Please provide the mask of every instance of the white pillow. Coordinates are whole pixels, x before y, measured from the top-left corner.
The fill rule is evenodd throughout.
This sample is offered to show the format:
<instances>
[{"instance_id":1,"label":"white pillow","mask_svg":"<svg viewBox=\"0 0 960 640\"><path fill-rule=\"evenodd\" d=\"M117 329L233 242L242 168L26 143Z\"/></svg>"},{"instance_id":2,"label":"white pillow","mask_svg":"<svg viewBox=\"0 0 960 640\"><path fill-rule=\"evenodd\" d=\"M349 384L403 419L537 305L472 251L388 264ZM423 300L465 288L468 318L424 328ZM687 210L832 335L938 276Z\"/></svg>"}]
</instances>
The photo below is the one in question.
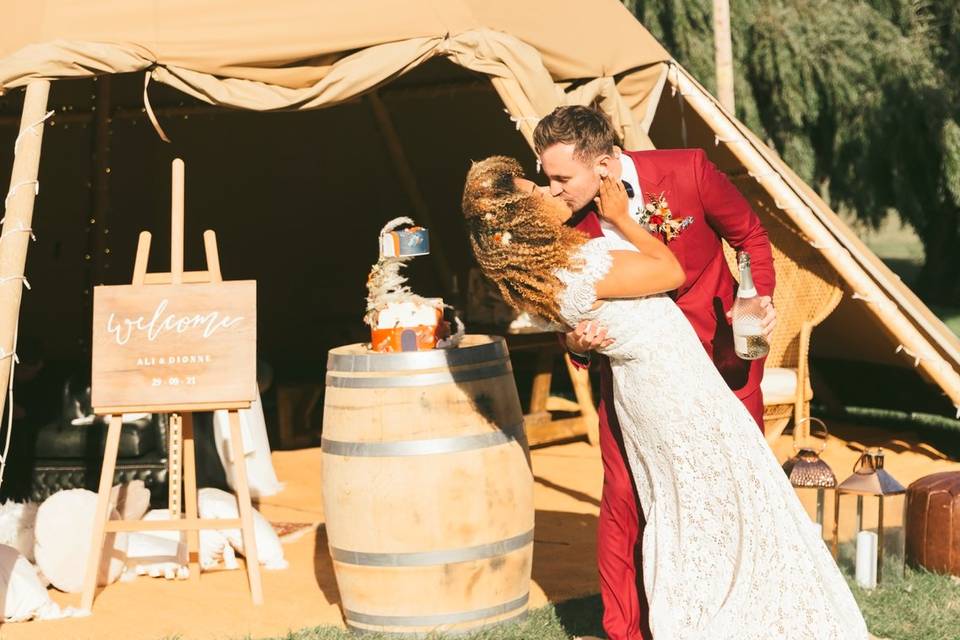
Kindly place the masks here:
<instances>
[{"instance_id":1,"label":"white pillow","mask_svg":"<svg viewBox=\"0 0 960 640\"><path fill-rule=\"evenodd\" d=\"M25 556L28 561L34 562L34 530L38 505L32 502L18 503L9 500L0 506L0 543L11 546Z\"/></svg>"},{"instance_id":2,"label":"white pillow","mask_svg":"<svg viewBox=\"0 0 960 640\"><path fill-rule=\"evenodd\" d=\"M152 531L131 534L127 554L127 572L124 579L133 579L138 576L164 577L168 579L181 579L189 577L188 553L186 542L186 532L176 531ZM200 569L210 569L222 563L225 569L238 569L235 553L228 539L218 530L201 530L199 538L200 546ZM169 509L154 509L145 514L143 520L170 520Z\"/></svg>"},{"instance_id":3,"label":"white pillow","mask_svg":"<svg viewBox=\"0 0 960 640\"><path fill-rule=\"evenodd\" d=\"M53 619L76 615L77 611L72 608L62 609L50 599L47 590L42 584L33 565L13 547L0 544L0 591L3 595L3 620L9 622L27 621L33 618L44 619Z\"/></svg>"},{"instance_id":4,"label":"white pillow","mask_svg":"<svg viewBox=\"0 0 960 640\"><path fill-rule=\"evenodd\" d=\"M279 538L271 525L255 508L253 512L254 534L259 562L269 569L284 569L289 565L285 560ZM199 490L198 506L199 516L203 519L239 519L237 500L232 494L214 488L204 488ZM240 529L220 530L236 551L243 554L243 543Z\"/></svg>"},{"instance_id":5,"label":"white pillow","mask_svg":"<svg viewBox=\"0 0 960 640\"><path fill-rule=\"evenodd\" d=\"M200 565L203 570L214 568L222 563L223 568L231 570L238 569L239 565L236 559L235 551L229 540L224 534L224 530L213 530L205 529L200 531Z\"/></svg>"},{"instance_id":6,"label":"white pillow","mask_svg":"<svg viewBox=\"0 0 960 640\"><path fill-rule=\"evenodd\" d=\"M232 489L236 488L233 465L235 453L242 449L246 465L247 480L250 492L253 497L262 497L274 495L280 492L284 485L278 480L273 465L263 410L258 393L250 408L238 410L239 416L242 446L235 446L231 440L229 419L227 410L214 411L214 434L216 448L224 469L228 486Z\"/></svg>"},{"instance_id":7,"label":"white pillow","mask_svg":"<svg viewBox=\"0 0 960 640\"><path fill-rule=\"evenodd\" d=\"M150 491L146 488L143 480L135 480L112 486L110 504L120 513L120 519L129 520L140 520L148 510L151 496Z\"/></svg>"},{"instance_id":8,"label":"white pillow","mask_svg":"<svg viewBox=\"0 0 960 640\"><path fill-rule=\"evenodd\" d=\"M153 577L164 577L168 579L186 579L189 575L187 549L184 539L184 532L176 531L146 531L130 533L127 552L126 569L123 580L132 579L137 576L146 575ZM143 517L143 521L170 520L169 509L158 509L147 512Z\"/></svg>"},{"instance_id":9,"label":"white pillow","mask_svg":"<svg viewBox=\"0 0 960 640\"><path fill-rule=\"evenodd\" d=\"M84 489L58 491L42 503L37 511L34 554L39 569L58 590L77 594L82 590L92 534L98 494ZM128 544L128 533L107 533L98 576L98 584L105 585L116 581L122 573ZM113 509L110 519L118 519L118 513Z\"/></svg>"},{"instance_id":10,"label":"white pillow","mask_svg":"<svg viewBox=\"0 0 960 640\"><path fill-rule=\"evenodd\" d=\"M796 369L769 367L764 370L761 386L764 404L768 405L793 403L795 401L798 381L798 374Z\"/></svg>"}]
</instances>

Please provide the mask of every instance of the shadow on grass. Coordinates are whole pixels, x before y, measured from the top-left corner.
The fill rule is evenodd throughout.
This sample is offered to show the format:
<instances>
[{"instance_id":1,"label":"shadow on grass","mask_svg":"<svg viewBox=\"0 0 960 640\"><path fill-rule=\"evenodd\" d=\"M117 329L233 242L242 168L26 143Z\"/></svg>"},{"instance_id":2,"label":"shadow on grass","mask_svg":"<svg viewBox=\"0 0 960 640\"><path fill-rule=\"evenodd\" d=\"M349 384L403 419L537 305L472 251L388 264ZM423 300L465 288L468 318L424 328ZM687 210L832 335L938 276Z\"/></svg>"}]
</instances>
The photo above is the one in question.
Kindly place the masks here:
<instances>
[{"instance_id":1,"label":"shadow on grass","mask_svg":"<svg viewBox=\"0 0 960 640\"><path fill-rule=\"evenodd\" d=\"M556 616L565 632L572 637L590 635L604 638L602 623L603 607L599 594L562 602L554 605Z\"/></svg>"}]
</instances>

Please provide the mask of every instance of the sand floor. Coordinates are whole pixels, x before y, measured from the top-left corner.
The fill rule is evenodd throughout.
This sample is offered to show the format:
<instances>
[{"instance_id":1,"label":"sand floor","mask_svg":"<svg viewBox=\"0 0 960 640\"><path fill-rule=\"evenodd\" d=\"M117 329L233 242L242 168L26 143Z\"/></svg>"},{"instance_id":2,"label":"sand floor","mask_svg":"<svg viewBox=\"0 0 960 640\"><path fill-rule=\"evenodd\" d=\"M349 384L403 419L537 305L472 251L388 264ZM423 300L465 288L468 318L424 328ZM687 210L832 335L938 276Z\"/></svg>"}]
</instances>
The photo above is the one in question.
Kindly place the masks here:
<instances>
[{"instance_id":1,"label":"sand floor","mask_svg":"<svg viewBox=\"0 0 960 640\"><path fill-rule=\"evenodd\" d=\"M53 621L4 624L0 629L0 637L14 640L91 639L158 640L175 634L185 639L217 639L284 635L288 631L318 625L342 625L338 593L326 545L320 486L320 449L276 452L273 457L277 472L287 486L281 494L263 500L257 507L272 521L303 522L314 525L307 534L283 546L291 567L280 572L263 571L265 602L260 608L251 606L244 571L210 571L196 581L171 581L145 577L107 587L98 594L92 617ZM581 441L535 449L532 454L535 483L536 532L530 607L598 593L598 580L594 562L596 529L602 478L599 450ZM945 470L960 470L960 465L929 446L919 443L916 434L902 433L891 439L891 432L846 425L831 425L840 436L832 436L824 456L841 481L848 476L863 447L883 446L888 450L886 469L905 485L922 476ZM841 539L851 536L853 529L855 499L847 497L842 503ZM781 462L791 451L791 441L785 436L773 447ZM54 599L62 604L76 604L80 597L51 591ZM901 513L894 505L888 509L887 526L897 527ZM871 499L865 509L865 526L872 526L877 508ZM814 492L804 491L801 498L813 514ZM833 512L832 497L827 495L827 536Z\"/></svg>"}]
</instances>

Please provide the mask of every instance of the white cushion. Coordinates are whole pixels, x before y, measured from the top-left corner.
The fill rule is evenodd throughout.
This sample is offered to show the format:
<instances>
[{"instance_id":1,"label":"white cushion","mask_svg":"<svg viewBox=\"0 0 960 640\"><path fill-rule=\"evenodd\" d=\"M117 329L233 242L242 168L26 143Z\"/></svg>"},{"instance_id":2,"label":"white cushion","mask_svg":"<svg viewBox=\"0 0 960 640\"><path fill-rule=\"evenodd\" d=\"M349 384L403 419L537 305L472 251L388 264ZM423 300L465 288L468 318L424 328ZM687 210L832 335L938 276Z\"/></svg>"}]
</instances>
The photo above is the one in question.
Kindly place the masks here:
<instances>
[{"instance_id":1,"label":"white cushion","mask_svg":"<svg viewBox=\"0 0 960 640\"><path fill-rule=\"evenodd\" d=\"M63 610L51 600L47 590L42 583L34 566L14 548L6 545L0 545L0 591L3 595L2 600L3 607L2 620L12 622L29 620L33 618L44 619L52 619L75 615L76 611L69 607Z\"/></svg>"},{"instance_id":2,"label":"white cushion","mask_svg":"<svg viewBox=\"0 0 960 640\"><path fill-rule=\"evenodd\" d=\"M124 579L131 579L139 575L148 575L152 577L159 577L184 579L189 576L189 572L185 532L173 530L157 530L129 533L126 565L127 571L124 575ZM170 520L169 509L155 509L146 513L142 519L146 521Z\"/></svg>"},{"instance_id":3,"label":"white cushion","mask_svg":"<svg viewBox=\"0 0 960 640\"><path fill-rule=\"evenodd\" d=\"M254 534L259 562L269 569L285 569L288 565L285 559L278 535L270 524L257 510L253 508ZM237 498L233 495L214 488L203 488L198 493L198 509L201 519L239 519ZM240 528L220 530L235 551L244 554L243 542Z\"/></svg>"},{"instance_id":4,"label":"white cushion","mask_svg":"<svg viewBox=\"0 0 960 640\"><path fill-rule=\"evenodd\" d=\"M239 410L243 456L246 462L247 479L251 496L256 498L275 495L283 489L283 483L279 482L273 466L265 419L259 392L249 408ZM219 410L214 413L214 435L216 448L224 469L227 482L230 488L235 488L234 470L233 466L234 448L230 438L230 428L228 412L224 410Z\"/></svg>"},{"instance_id":5,"label":"white cushion","mask_svg":"<svg viewBox=\"0 0 960 640\"><path fill-rule=\"evenodd\" d=\"M48 497L38 508L35 529L35 557L39 569L57 589L70 593L80 593L83 586L87 561L89 555L98 499L97 493L83 489L62 490ZM128 545L128 534L124 532L107 533L99 569L98 584L105 585L116 581L121 575ZM116 510L111 511L111 519L120 519Z\"/></svg>"},{"instance_id":6,"label":"white cushion","mask_svg":"<svg viewBox=\"0 0 960 640\"><path fill-rule=\"evenodd\" d=\"M38 505L32 502L18 503L8 500L0 506L0 543L14 548L30 562L34 562L34 530Z\"/></svg>"},{"instance_id":7,"label":"white cushion","mask_svg":"<svg viewBox=\"0 0 960 640\"><path fill-rule=\"evenodd\" d=\"M794 402L796 397L798 378L797 370L788 368L772 368L765 368L761 384L761 389L765 405L790 404Z\"/></svg>"}]
</instances>

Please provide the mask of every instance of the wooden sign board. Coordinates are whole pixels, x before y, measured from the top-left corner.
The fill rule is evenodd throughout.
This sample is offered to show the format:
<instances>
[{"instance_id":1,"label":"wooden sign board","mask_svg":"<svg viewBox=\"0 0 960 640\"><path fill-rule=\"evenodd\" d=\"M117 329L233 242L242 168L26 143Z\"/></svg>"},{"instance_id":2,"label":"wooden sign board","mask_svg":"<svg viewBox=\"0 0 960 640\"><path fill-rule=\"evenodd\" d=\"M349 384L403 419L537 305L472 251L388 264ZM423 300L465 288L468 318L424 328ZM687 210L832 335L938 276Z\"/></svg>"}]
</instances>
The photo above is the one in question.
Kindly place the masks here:
<instances>
[{"instance_id":1,"label":"wooden sign board","mask_svg":"<svg viewBox=\"0 0 960 640\"><path fill-rule=\"evenodd\" d=\"M223 281L187 284L99 286L94 291L92 374L92 403L97 413L118 413L130 408L146 411L203 410L204 404L214 408L246 407L256 396L256 281Z\"/></svg>"}]
</instances>

